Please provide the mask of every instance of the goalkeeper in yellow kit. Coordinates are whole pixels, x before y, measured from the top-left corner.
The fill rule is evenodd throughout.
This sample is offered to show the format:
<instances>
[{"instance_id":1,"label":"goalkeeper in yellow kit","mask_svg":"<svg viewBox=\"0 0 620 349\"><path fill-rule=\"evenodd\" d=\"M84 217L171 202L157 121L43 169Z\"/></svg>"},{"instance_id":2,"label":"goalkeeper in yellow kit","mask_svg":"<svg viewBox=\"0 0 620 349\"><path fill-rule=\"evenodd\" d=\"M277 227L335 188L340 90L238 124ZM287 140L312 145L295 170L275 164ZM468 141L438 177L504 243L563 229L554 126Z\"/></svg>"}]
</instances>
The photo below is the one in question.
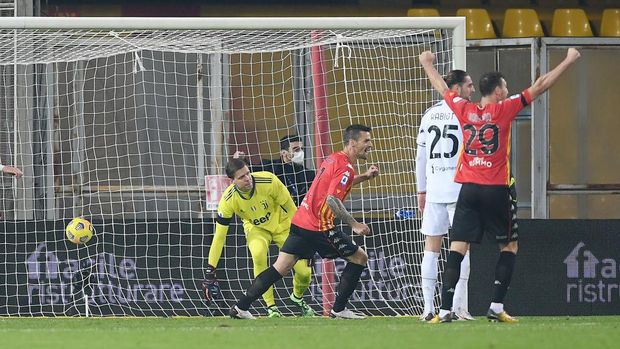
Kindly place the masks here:
<instances>
[{"instance_id":1,"label":"goalkeeper in yellow kit","mask_svg":"<svg viewBox=\"0 0 620 349\"><path fill-rule=\"evenodd\" d=\"M253 260L254 276L258 275L267 268L267 256L269 244L273 241L280 249L289 234L291 219L297 209L288 190L276 176L269 172L259 172L251 173L243 160L233 158L226 166L226 174L233 182L224 192L218 206L215 233L209 253L205 280L202 285L203 290L208 302L219 292L219 287L215 272L224 244L229 224L235 214L242 219L248 247ZM311 277L311 269L308 264L307 260L299 260L294 267L293 292L289 298L300 308L301 315L306 317L315 316L314 311L303 301L303 295L310 283ZM268 317L281 317L282 315L275 304L273 288L269 288L262 296L268 308Z\"/></svg>"}]
</instances>

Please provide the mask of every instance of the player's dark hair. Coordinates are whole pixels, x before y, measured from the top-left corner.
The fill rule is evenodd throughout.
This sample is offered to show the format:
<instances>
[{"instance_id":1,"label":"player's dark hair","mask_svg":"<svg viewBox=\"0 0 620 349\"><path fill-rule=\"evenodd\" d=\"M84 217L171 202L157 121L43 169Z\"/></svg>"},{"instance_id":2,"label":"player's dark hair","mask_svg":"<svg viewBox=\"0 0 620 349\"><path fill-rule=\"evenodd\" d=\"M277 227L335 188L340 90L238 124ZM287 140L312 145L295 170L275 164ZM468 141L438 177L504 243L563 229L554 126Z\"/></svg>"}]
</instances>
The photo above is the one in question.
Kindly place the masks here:
<instances>
[{"instance_id":1,"label":"player's dark hair","mask_svg":"<svg viewBox=\"0 0 620 349\"><path fill-rule=\"evenodd\" d=\"M361 131L362 132L371 132L371 127L359 124L355 124L348 126L345 130L345 131L343 139L344 144L347 145L350 139L358 140Z\"/></svg>"},{"instance_id":2,"label":"player's dark hair","mask_svg":"<svg viewBox=\"0 0 620 349\"><path fill-rule=\"evenodd\" d=\"M283 150L289 150L290 144L292 142L301 142L301 138L299 136L295 135L288 135L280 139L280 149Z\"/></svg>"},{"instance_id":3,"label":"player's dark hair","mask_svg":"<svg viewBox=\"0 0 620 349\"><path fill-rule=\"evenodd\" d=\"M502 79L504 79L503 74L499 72L488 72L483 74L479 82L479 91L483 97L492 94L496 87L501 87L502 83Z\"/></svg>"},{"instance_id":4,"label":"player's dark hair","mask_svg":"<svg viewBox=\"0 0 620 349\"><path fill-rule=\"evenodd\" d=\"M241 169L248 164L244 161L244 159L237 159L233 158L226 164L225 169L226 174L228 178L233 179L236 172L240 169Z\"/></svg>"},{"instance_id":5,"label":"player's dark hair","mask_svg":"<svg viewBox=\"0 0 620 349\"><path fill-rule=\"evenodd\" d=\"M452 88L453 86L457 84L461 85L465 83L465 81L466 77L470 75L469 74L462 70L460 70L456 69L458 70L453 70L449 72L448 73L444 78L445 81L448 87L448 88Z\"/></svg>"}]
</instances>

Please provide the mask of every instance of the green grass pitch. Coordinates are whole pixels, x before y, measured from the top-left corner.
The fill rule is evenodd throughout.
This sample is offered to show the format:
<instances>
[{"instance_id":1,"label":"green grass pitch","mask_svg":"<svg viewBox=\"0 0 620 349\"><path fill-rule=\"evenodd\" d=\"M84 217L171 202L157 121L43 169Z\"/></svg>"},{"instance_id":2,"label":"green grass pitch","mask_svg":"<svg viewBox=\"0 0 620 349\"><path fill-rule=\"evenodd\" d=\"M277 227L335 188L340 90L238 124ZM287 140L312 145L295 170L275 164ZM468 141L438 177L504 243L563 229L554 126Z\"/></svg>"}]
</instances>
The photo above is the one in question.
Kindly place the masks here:
<instances>
[{"instance_id":1,"label":"green grass pitch","mask_svg":"<svg viewBox=\"0 0 620 349\"><path fill-rule=\"evenodd\" d=\"M0 318L0 348L21 348L60 348L64 349L79 348L93 349L98 348L114 349L163 348L181 349L192 348L290 348L294 349L347 348L436 348L440 349L465 348L525 348L529 349L550 348L620 348L620 316L603 316L599 317L521 317L519 324L490 323L480 316L477 321L432 325L423 323L412 317L374 317L364 320L352 321L323 318L293 318L245 320L235 320L222 318Z\"/></svg>"}]
</instances>

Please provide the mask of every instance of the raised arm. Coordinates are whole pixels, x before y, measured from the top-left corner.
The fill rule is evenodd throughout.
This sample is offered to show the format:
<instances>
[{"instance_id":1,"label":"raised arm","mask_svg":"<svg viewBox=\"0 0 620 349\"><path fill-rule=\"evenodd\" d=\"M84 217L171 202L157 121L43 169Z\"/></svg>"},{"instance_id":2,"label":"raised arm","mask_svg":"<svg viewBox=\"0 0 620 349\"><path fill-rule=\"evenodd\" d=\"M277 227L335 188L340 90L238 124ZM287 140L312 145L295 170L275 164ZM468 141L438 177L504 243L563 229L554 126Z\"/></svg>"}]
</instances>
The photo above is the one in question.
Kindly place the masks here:
<instances>
[{"instance_id":1,"label":"raised arm","mask_svg":"<svg viewBox=\"0 0 620 349\"><path fill-rule=\"evenodd\" d=\"M442 97L449 88L442 77L433 65L434 58L435 58L434 54L430 51L425 51L420 54L419 59L422 66L427 75L434 89L439 92Z\"/></svg>"},{"instance_id":2,"label":"raised arm","mask_svg":"<svg viewBox=\"0 0 620 349\"><path fill-rule=\"evenodd\" d=\"M564 60L553 69L544 75L538 78L531 87L527 88L530 95L532 100L533 100L549 89L550 87L554 85L557 80L565 70L581 57L579 51L574 48L569 48L566 56Z\"/></svg>"}]
</instances>

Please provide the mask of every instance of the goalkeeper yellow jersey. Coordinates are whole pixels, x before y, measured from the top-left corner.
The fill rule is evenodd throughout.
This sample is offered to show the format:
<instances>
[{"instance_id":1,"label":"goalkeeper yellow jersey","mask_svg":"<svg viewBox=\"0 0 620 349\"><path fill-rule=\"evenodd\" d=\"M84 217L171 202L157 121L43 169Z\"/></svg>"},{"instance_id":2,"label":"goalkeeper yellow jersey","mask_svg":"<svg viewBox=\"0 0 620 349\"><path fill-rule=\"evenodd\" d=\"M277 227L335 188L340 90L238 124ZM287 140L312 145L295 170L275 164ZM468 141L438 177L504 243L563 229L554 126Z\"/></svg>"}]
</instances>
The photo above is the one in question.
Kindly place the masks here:
<instances>
[{"instance_id":1,"label":"goalkeeper yellow jersey","mask_svg":"<svg viewBox=\"0 0 620 349\"><path fill-rule=\"evenodd\" d=\"M217 222L221 224L226 225L235 214L242 219L244 228L247 234L253 227L259 227L272 233L276 233L282 230L281 223L285 222L289 225L296 208L288 190L280 180L273 174L269 172L254 172L252 175L254 185L252 190L248 193L244 193L240 191L232 184L225 190L220 200L217 211L218 216Z\"/></svg>"},{"instance_id":2,"label":"goalkeeper yellow jersey","mask_svg":"<svg viewBox=\"0 0 620 349\"><path fill-rule=\"evenodd\" d=\"M256 228L260 228L274 234L290 229L291 218L297 209L288 190L276 176L269 172L257 172L252 174L253 182L253 189L248 193L240 192L232 183L224 192L218 205L215 232L209 252L208 263L215 268L221 256L229 224L234 214L242 219L246 235Z\"/></svg>"}]
</instances>

